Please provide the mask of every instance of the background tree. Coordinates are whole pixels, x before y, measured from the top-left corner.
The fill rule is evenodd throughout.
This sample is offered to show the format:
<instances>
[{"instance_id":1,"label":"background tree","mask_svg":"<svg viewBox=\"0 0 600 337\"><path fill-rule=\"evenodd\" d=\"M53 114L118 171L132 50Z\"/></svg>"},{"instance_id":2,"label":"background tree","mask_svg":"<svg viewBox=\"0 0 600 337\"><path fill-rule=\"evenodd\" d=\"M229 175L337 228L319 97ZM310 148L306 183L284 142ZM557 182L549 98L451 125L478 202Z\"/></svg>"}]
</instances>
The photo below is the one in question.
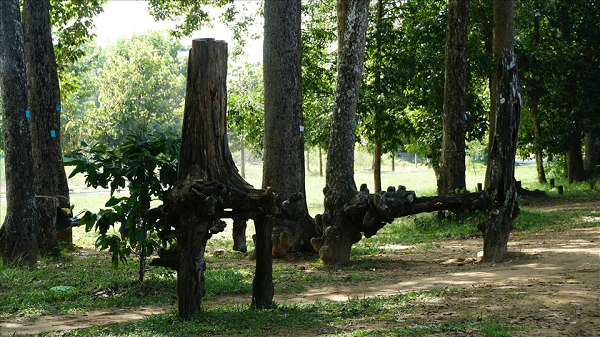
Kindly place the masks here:
<instances>
[{"instance_id":1,"label":"background tree","mask_svg":"<svg viewBox=\"0 0 600 337\"><path fill-rule=\"evenodd\" d=\"M0 231L0 254L4 261L18 264L22 263L33 267L37 262L37 236L35 202L35 193L33 183L33 164L28 113L27 89L25 63L25 58L23 50L23 33L21 23L21 16L19 1L0 1L0 90L2 98L2 123L4 143L7 213Z\"/></svg>"},{"instance_id":2,"label":"background tree","mask_svg":"<svg viewBox=\"0 0 600 337\"><path fill-rule=\"evenodd\" d=\"M299 193L305 195L304 136L304 124L302 110L301 49L301 1L288 2L268 1L265 4L265 30L263 56L264 74L265 111L263 173L263 188L271 187L278 196L278 203L288 199L292 194ZM298 223L276 220L269 224L273 229L273 256L282 257L286 252L299 250L313 251L309 240L317 234L313 220L308 213L308 209L304 200L305 217Z\"/></svg>"},{"instance_id":3,"label":"background tree","mask_svg":"<svg viewBox=\"0 0 600 337\"><path fill-rule=\"evenodd\" d=\"M179 38L186 36L190 36L195 31L200 29L205 26L210 26L216 19L230 28L233 34L233 45L231 53L234 58L242 54L248 38L256 38L255 34L251 33L251 28L255 22L257 12L256 3L248 2L240 2L224 0L213 1L209 0L192 1L182 0L169 1L165 0L149 0L148 5L150 14L157 20L169 20L179 22L169 33L173 36Z\"/></svg>"},{"instance_id":4,"label":"background tree","mask_svg":"<svg viewBox=\"0 0 600 337\"><path fill-rule=\"evenodd\" d=\"M60 116L62 108L60 97L60 89L52 39L50 19L50 0L31 1L27 0L23 4L23 21L24 43L27 73L28 102L31 113L31 137L33 153L34 173L34 183L36 194L36 203L38 234L38 244L41 249L49 251L55 248L59 242L56 233L56 221L57 207L70 207L67 179L62 163L62 151L60 143Z\"/></svg>"},{"instance_id":5,"label":"background tree","mask_svg":"<svg viewBox=\"0 0 600 337\"><path fill-rule=\"evenodd\" d=\"M68 98L68 104L65 108L66 115L63 120L68 134L69 146L73 146L84 140L89 143L101 143L107 145L116 145L122 142L131 130L140 136L147 133L168 132L180 133L183 104L185 63L180 55L184 48L177 40L163 33L151 32L146 34L118 40L116 44L105 49L94 49L85 61L72 68L74 75L84 78L84 84Z\"/></svg>"},{"instance_id":6,"label":"background tree","mask_svg":"<svg viewBox=\"0 0 600 337\"><path fill-rule=\"evenodd\" d=\"M263 68L261 63L238 62L232 64L229 68L227 91L228 89L228 107L227 111L228 119L228 129L234 134L231 140L232 144L236 141L241 142L241 149L248 147L255 156L262 157L264 145L264 88ZM244 156L242 156L242 169L244 166Z\"/></svg>"},{"instance_id":7,"label":"background tree","mask_svg":"<svg viewBox=\"0 0 600 337\"><path fill-rule=\"evenodd\" d=\"M373 19L380 23L370 26L359 107L358 116L358 131L362 144L367 144L368 150L373 150L376 138L382 141L382 153L393 153L402 148L426 157L437 172L439 166L442 132L444 49L447 21L447 4L439 1L408 1L404 2L382 1L383 13L381 22L377 18L377 7L373 6L371 13ZM467 47L471 59L467 67L466 133L467 141L481 140L487 128L486 91L487 82L483 79L493 67L485 54L481 43L483 32L482 26L488 10L484 3L476 2L472 8L473 16L468 32ZM373 113L376 108L382 110L377 114ZM377 40L382 44L378 48Z\"/></svg>"},{"instance_id":8,"label":"background tree","mask_svg":"<svg viewBox=\"0 0 600 337\"><path fill-rule=\"evenodd\" d=\"M465 145L466 131L465 120L466 116L467 58L466 52L467 42L468 13L469 1L459 0L449 0L445 55L445 74L442 145L441 150L440 173L438 177L438 195L447 194L466 189L465 176Z\"/></svg>"},{"instance_id":9,"label":"background tree","mask_svg":"<svg viewBox=\"0 0 600 337\"><path fill-rule=\"evenodd\" d=\"M94 27L93 19L103 11L103 5L109 0L80 0L76 1L68 0L50 0L50 15L53 28L54 46L59 78L63 95L77 88L78 83L69 76L67 76L67 70L76 62L87 54L86 44L92 40L95 35L91 32Z\"/></svg>"},{"instance_id":10,"label":"background tree","mask_svg":"<svg viewBox=\"0 0 600 337\"><path fill-rule=\"evenodd\" d=\"M589 134L598 134L598 89L593 83L598 74L597 43L600 39L599 8L589 1L579 1L565 2L555 1L543 2L531 0L519 2L519 9L516 13L516 44L524 71L522 76L526 102L526 111L535 119L535 123L529 118L523 120L521 137L520 154L525 155L535 153L539 146L553 163L564 161L570 165L565 170L572 181L583 181L586 177L581 156L583 139Z\"/></svg>"},{"instance_id":11,"label":"background tree","mask_svg":"<svg viewBox=\"0 0 600 337\"><path fill-rule=\"evenodd\" d=\"M336 40L336 17L333 11L335 1L330 0L306 3L302 5L302 81L304 124L304 134L305 144L308 151L316 147L319 153L319 172L322 177L323 149L327 150L330 131L330 123L333 106L336 78L337 53L334 47Z\"/></svg>"}]
</instances>

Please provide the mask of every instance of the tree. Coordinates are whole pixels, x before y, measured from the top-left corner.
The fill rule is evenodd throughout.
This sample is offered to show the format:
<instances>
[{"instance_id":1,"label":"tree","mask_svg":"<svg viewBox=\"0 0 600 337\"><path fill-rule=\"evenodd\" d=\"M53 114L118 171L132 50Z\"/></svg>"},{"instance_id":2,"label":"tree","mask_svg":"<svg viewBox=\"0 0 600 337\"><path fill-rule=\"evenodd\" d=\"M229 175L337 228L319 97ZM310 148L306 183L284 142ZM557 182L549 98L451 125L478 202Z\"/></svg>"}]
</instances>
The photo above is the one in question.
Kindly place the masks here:
<instances>
[{"instance_id":1,"label":"tree","mask_svg":"<svg viewBox=\"0 0 600 337\"><path fill-rule=\"evenodd\" d=\"M194 31L198 30L204 26L209 26L214 20L218 20L226 25L232 30L234 43L231 54L235 57L241 55L247 38L256 38L255 34L250 34L250 30L257 14L257 6L251 5L252 2L243 2L223 0L214 1L208 0L193 1L183 0L149 0L149 13L157 20L169 20L179 22L176 27L170 30L170 34L175 37L180 38L186 36L191 36Z\"/></svg>"},{"instance_id":2,"label":"tree","mask_svg":"<svg viewBox=\"0 0 600 337\"><path fill-rule=\"evenodd\" d=\"M64 123L68 133L67 139L71 147L83 140L89 143L101 143L107 145L119 145L132 130L140 136L147 133L171 132L180 133L185 85L185 63L179 55L184 48L177 40L163 33L150 32L143 35L135 35L128 38L121 39L106 49L93 48L88 58L72 67L73 76L84 79L79 90L72 93L76 97L69 96L65 109Z\"/></svg>"},{"instance_id":3,"label":"tree","mask_svg":"<svg viewBox=\"0 0 600 337\"><path fill-rule=\"evenodd\" d=\"M522 102L519 86L516 57L513 50L505 49L499 63L496 78L497 82L495 91L497 97L494 127L492 131L488 165L486 172L486 188L485 193L491 197L492 207L488 210L485 222L480 225L480 229L483 233L484 240L483 261L488 262L495 262L503 260L507 254L507 246L513 220L519 213L517 190L515 186L514 170L518 132L520 122Z\"/></svg>"},{"instance_id":4,"label":"tree","mask_svg":"<svg viewBox=\"0 0 600 337\"><path fill-rule=\"evenodd\" d=\"M226 128L226 82L227 46L225 42L211 39L197 39L193 41L189 59L185 109L180 153L178 163L177 184L170 195L167 203L156 217L164 219L165 226L160 233L161 238L176 237L177 249L159 251L159 257L151 263L177 269L178 279L179 316L187 320L200 309L205 290L204 285L204 272L205 268L204 251L207 241L214 234L223 230L225 225L221 218L238 218L253 219L257 228L256 251L256 271L253 283L252 306L260 308L272 305L273 295L271 238L264 235L268 228L265 222L267 217L282 217L297 220L303 215L301 205L305 196L301 194L294 195L280 205L275 202L275 195L270 189L256 190L241 178L234 163L228 146Z\"/></svg>"},{"instance_id":5,"label":"tree","mask_svg":"<svg viewBox=\"0 0 600 337\"><path fill-rule=\"evenodd\" d=\"M516 43L522 71L522 80L526 102L527 111L536 120L523 119L520 149L522 155L535 154L540 148L548 159L566 157L570 167L566 170L572 181L583 181L586 177L581 158L583 138L590 133L598 133L599 128L598 89L594 82L598 76L599 62L597 45L600 40L600 26L598 22L600 11L594 3L586 0L569 2L528 0L519 2L520 7L516 12Z\"/></svg>"},{"instance_id":6,"label":"tree","mask_svg":"<svg viewBox=\"0 0 600 337\"><path fill-rule=\"evenodd\" d=\"M304 139L304 128L302 108L301 47L301 1L288 2L268 1L265 4L265 31L263 52L265 108L263 180L263 189L270 187L278 196L277 200L281 202L289 198L292 194L299 193L305 194ZM313 219L308 213L308 208L304 202L305 217L298 223L279 221L267 224L273 228L273 256L280 257L290 251L313 251L309 240L317 234Z\"/></svg>"},{"instance_id":7,"label":"tree","mask_svg":"<svg viewBox=\"0 0 600 337\"><path fill-rule=\"evenodd\" d=\"M516 57L514 53L514 32L513 1L494 1L494 33L493 48L494 52L502 52L494 78L491 92L492 108L490 115L490 137L488 163L485 181L486 194L490 195L494 203L487 216L487 221L482 224L482 230L484 238L484 261L491 262L500 261L506 257L509 234L512 229L512 221L518 213L517 192L514 181L514 170L516 150L522 103L519 86Z\"/></svg>"},{"instance_id":8,"label":"tree","mask_svg":"<svg viewBox=\"0 0 600 337\"><path fill-rule=\"evenodd\" d=\"M467 57L466 53L468 12L469 1L459 0L449 0L448 11L448 22L446 39L445 74L442 142L440 168L438 179L438 195L447 194L466 189L465 176L466 99L467 95L466 88Z\"/></svg>"},{"instance_id":9,"label":"tree","mask_svg":"<svg viewBox=\"0 0 600 337\"><path fill-rule=\"evenodd\" d=\"M318 147L320 155L320 167L319 171L322 177L322 149L327 149L330 130L330 123L334 97L336 73L336 52L333 47L336 41L335 24L335 15L332 15L333 0L306 3L302 5L302 83L304 126L304 138L307 149Z\"/></svg>"},{"instance_id":10,"label":"tree","mask_svg":"<svg viewBox=\"0 0 600 337\"><path fill-rule=\"evenodd\" d=\"M156 239L156 234L161 227L160 221L149 222L144 220L144 216L155 200L165 203L176 181L177 161L180 139L177 135L168 133L159 134L139 136L135 134L129 135L124 142L113 148L100 144L89 145L82 143L83 147L66 155L66 166L74 166L71 176L82 172L86 177L86 186L96 188L110 188L110 198L104 206L108 207L100 210L97 214L87 211L78 223L89 231L93 228L98 234L95 247L109 250L112 254L112 262L115 267L120 261L127 260L134 248L140 255L139 281L143 283L146 256L150 256L157 248L170 246L172 238L161 240ZM108 233L109 229L118 225L121 236ZM129 189L129 196L121 197L116 194L121 189Z\"/></svg>"},{"instance_id":11,"label":"tree","mask_svg":"<svg viewBox=\"0 0 600 337\"><path fill-rule=\"evenodd\" d=\"M23 4L23 18L24 44L27 72L28 101L31 114L31 137L33 152L34 174L34 184L36 192L36 205L38 232L38 244L41 250L50 251L56 247L58 243L56 232L56 221L57 207L70 207L67 181L64 169L61 165L62 159L62 152L60 142L60 119L61 109L60 92L57 69L52 40L50 18L50 0L26 0Z\"/></svg>"},{"instance_id":12,"label":"tree","mask_svg":"<svg viewBox=\"0 0 600 337\"><path fill-rule=\"evenodd\" d=\"M27 107L27 89L25 63L25 58L23 50L23 36L19 1L0 1L0 88L2 99L2 118L4 142L7 212L4 222L0 230L0 254L5 261L20 264L25 264L31 267L35 266L37 259L37 234L35 204L35 193L33 183L33 164L29 120L30 112Z\"/></svg>"},{"instance_id":13,"label":"tree","mask_svg":"<svg viewBox=\"0 0 600 337\"><path fill-rule=\"evenodd\" d=\"M53 26L53 34L55 38L55 51L57 67L63 96L67 93L77 89L77 84L73 79L68 76L68 69L79 60L87 54L86 44L90 42L94 36L91 29L94 27L93 18L103 11L102 6L109 0L80 0L76 1L68 0L51 0L50 12L51 22Z\"/></svg>"},{"instance_id":14,"label":"tree","mask_svg":"<svg viewBox=\"0 0 600 337\"><path fill-rule=\"evenodd\" d=\"M354 179L354 153L356 110L364 55L369 2L365 0L352 0L347 2L347 6L338 6L338 47L340 51L338 55L338 76L334 107L331 125L331 130L326 169L325 206L325 213L315 219L324 236L310 240L318 254L325 264L344 264L349 262L351 245L360 239L360 233L346 227L353 225L343 208L346 203L356 196L357 191ZM339 5L346 1L337 1Z\"/></svg>"}]
</instances>

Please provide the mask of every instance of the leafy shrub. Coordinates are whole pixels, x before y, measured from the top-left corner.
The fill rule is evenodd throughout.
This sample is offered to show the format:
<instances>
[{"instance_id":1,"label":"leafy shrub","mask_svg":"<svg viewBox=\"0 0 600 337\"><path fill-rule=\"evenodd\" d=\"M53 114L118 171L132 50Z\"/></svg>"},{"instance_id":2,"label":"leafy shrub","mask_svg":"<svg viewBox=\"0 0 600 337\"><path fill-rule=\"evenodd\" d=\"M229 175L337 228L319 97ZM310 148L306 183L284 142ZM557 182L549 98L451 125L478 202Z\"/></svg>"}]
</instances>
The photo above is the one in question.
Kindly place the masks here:
<instances>
[{"instance_id":1,"label":"leafy shrub","mask_svg":"<svg viewBox=\"0 0 600 337\"><path fill-rule=\"evenodd\" d=\"M82 142L82 148L65 155L65 166L76 166L69 177L84 173L86 185L95 188L99 187L110 188L111 197L98 213L86 211L80 222L89 231L94 230L98 232L96 247L109 250L112 254L112 262L115 266L128 259L133 250L140 251L140 280L143 280L143 264L146 255L150 255L156 248L169 246L171 242L160 240L156 234L161 226L160 220L151 227L147 226L142 219L143 213L151 208L151 202L158 201L165 203L176 181L180 139L177 135L169 133L155 135L141 136L134 134L129 134L124 142L113 148L101 144L89 145ZM109 233L109 229L118 225L122 228L123 241L120 236ZM115 192L129 187L129 196L116 196Z\"/></svg>"}]
</instances>

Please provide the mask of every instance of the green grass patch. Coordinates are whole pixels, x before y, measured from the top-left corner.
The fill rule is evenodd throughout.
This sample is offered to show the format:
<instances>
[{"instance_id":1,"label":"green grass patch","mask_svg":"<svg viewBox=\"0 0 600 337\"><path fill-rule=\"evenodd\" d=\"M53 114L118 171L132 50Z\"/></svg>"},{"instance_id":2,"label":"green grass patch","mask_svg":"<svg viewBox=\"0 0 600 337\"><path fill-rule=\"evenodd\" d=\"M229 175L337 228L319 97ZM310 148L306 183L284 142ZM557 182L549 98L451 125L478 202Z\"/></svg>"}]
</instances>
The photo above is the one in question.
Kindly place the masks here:
<instances>
[{"instance_id":1,"label":"green grass patch","mask_svg":"<svg viewBox=\"0 0 600 337\"><path fill-rule=\"evenodd\" d=\"M176 300L175 287L175 278L159 269L147 274L145 284L137 283L137 263L127 263L118 268L111 268L109 259L105 257L92 256L42 261L38 262L38 267L32 270L0 265L0 309L0 318L26 317L36 315L78 312L128 306L173 304Z\"/></svg>"},{"instance_id":2,"label":"green grass patch","mask_svg":"<svg viewBox=\"0 0 600 337\"><path fill-rule=\"evenodd\" d=\"M453 288L401 294L393 296L351 300L343 302L323 302L282 305L270 310L255 310L246 305L228 305L206 308L188 322L181 321L174 312L150 317L142 321L65 332L62 336L165 336L198 335L225 336L288 335L292 330L300 333L333 336L378 336L428 334L443 332L460 332L483 336L508 336L518 328L484 317L446 320L434 323L423 323L419 314L428 309L427 299L448 300L445 296L464 290ZM356 325L371 323L376 319L385 327L368 330L361 328L351 331L347 328L340 328L350 322Z\"/></svg>"}]
</instances>

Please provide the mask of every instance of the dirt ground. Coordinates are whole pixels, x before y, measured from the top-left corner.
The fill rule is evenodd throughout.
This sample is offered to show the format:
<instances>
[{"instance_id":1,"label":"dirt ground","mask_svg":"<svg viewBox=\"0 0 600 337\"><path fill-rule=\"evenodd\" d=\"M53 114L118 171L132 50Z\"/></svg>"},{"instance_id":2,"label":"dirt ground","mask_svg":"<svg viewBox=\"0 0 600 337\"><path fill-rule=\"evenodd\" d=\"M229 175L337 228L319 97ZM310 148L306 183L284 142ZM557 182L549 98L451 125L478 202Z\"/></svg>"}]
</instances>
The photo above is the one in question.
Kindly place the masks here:
<instances>
[{"instance_id":1,"label":"dirt ground","mask_svg":"<svg viewBox=\"0 0 600 337\"><path fill-rule=\"evenodd\" d=\"M427 310L409 318L398 317L398 323L407 326L406 319L437 324L451 317L479 317L494 318L501 322L529 328L514 334L524 336L600 336L600 227L558 231L552 230L526 235L517 233L512 235L509 243L510 259L501 263L484 263L476 256L482 246L482 239L478 237L459 239L444 239L427 246L396 246L392 253L382 253L389 261L383 267L370 269L374 280L351 281L343 280L312 285L305 292L276 294L275 301L279 303L293 303L320 300L344 301L350 299L397 294L437 288L460 287L462 291L452 292L443 298L428 304ZM33 321L0 322L0 336L14 333L29 334L47 331L60 331L141 319L146 316L174 309L171 307L157 308L133 308L94 312L76 316L65 315L43 316ZM592 207L600 211L600 202L590 203L555 204L535 208L550 210L565 208ZM275 263L291 264L310 272L321 272L306 260L293 258ZM217 305L224 302L250 303L250 296L227 297L206 301L205 305ZM350 331L360 328L368 330L369 326L354 326L351 321L345 326L335 328L339 330ZM308 335L316 335L334 332L316 328ZM600 222L598 211L586 219L591 222ZM470 335L463 331L461 335Z\"/></svg>"}]
</instances>

